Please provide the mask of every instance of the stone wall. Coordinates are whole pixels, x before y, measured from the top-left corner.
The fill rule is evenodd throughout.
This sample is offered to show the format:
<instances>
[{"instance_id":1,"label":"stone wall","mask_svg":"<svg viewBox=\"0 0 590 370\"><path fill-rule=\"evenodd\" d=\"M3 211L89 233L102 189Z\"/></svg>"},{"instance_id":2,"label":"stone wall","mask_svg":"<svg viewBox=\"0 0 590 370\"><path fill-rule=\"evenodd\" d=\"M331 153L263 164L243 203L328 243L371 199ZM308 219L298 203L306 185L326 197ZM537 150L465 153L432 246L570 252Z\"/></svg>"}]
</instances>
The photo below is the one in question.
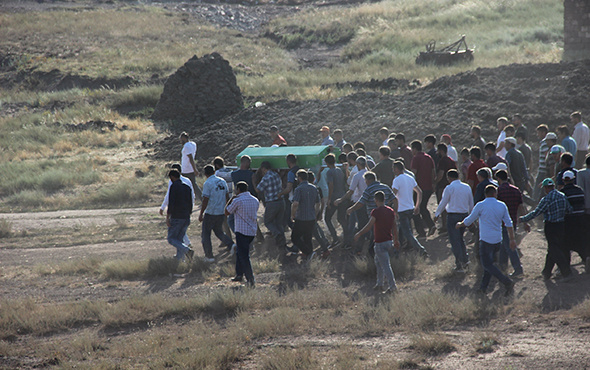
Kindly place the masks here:
<instances>
[{"instance_id":1,"label":"stone wall","mask_svg":"<svg viewBox=\"0 0 590 370\"><path fill-rule=\"evenodd\" d=\"M586 0L564 0L564 60L577 60L590 58L590 1Z\"/></svg>"}]
</instances>

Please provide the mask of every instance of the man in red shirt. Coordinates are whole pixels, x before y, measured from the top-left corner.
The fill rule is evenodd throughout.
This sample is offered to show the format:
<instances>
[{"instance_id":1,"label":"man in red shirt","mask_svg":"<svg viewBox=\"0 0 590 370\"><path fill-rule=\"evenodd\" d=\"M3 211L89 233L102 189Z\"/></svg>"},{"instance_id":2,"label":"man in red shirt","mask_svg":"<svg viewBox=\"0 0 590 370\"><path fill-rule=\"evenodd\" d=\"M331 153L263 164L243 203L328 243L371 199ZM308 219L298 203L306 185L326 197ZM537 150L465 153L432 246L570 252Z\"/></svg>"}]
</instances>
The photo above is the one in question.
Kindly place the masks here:
<instances>
[{"instance_id":1,"label":"man in red shirt","mask_svg":"<svg viewBox=\"0 0 590 370\"><path fill-rule=\"evenodd\" d=\"M472 190L473 194L475 194L476 188L479 183L477 176L477 171L482 168L488 166L481 158L481 149L478 147L473 147L470 149L470 153L472 164L469 166L467 176L467 182Z\"/></svg>"},{"instance_id":2,"label":"man in red shirt","mask_svg":"<svg viewBox=\"0 0 590 370\"><path fill-rule=\"evenodd\" d=\"M274 125L270 127L270 136L272 140L273 140L272 145L282 146L286 146L287 144L286 140L279 134L279 131L277 126Z\"/></svg>"},{"instance_id":3,"label":"man in red shirt","mask_svg":"<svg viewBox=\"0 0 590 370\"><path fill-rule=\"evenodd\" d=\"M422 143L418 140L414 140L411 144L411 148L413 156L411 164L411 171L415 174L416 182L423 192L422 201L420 205L420 214L415 216L414 219L415 227L419 237L426 237L425 226L429 229L429 235L433 235L436 230L435 225L427 208L428 202L434 190L434 183L436 178L434 161L432 157L422 151Z\"/></svg>"},{"instance_id":4,"label":"man in red shirt","mask_svg":"<svg viewBox=\"0 0 590 370\"><path fill-rule=\"evenodd\" d=\"M400 246L398 235L398 228L395 221L395 211L384 204L385 198L385 194L381 191L377 191L374 196L376 207L371 213L371 217L368 223L353 237L356 242L364 234L374 227L374 238L375 242L374 247L375 254L374 259L377 270L377 281L374 290L382 290L384 283L384 275L387 276L389 287L382 293L393 293L397 288L392 268L390 262L390 254L392 247L398 250Z\"/></svg>"}]
</instances>

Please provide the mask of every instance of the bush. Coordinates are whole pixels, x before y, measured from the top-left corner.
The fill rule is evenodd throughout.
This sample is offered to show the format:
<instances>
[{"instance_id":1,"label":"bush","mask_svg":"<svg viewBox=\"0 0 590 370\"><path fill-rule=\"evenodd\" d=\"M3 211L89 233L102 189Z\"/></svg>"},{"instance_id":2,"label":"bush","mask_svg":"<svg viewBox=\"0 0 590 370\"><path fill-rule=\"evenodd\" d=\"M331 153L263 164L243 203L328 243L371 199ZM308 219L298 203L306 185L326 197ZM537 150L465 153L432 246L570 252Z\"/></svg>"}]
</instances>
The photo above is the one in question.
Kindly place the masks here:
<instances>
[{"instance_id":1,"label":"bush","mask_svg":"<svg viewBox=\"0 0 590 370\"><path fill-rule=\"evenodd\" d=\"M451 342L447 336L439 334L434 335L420 335L413 337L410 347L415 350L421 354L429 356L439 356L445 354L450 353L456 350L455 345Z\"/></svg>"},{"instance_id":2,"label":"bush","mask_svg":"<svg viewBox=\"0 0 590 370\"><path fill-rule=\"evenodd\" d=\"M2 218L1 220L0 218L0 238L4 238L8 237L12 235L12 222L6 219Z\"/></svg>"}]
</instances>

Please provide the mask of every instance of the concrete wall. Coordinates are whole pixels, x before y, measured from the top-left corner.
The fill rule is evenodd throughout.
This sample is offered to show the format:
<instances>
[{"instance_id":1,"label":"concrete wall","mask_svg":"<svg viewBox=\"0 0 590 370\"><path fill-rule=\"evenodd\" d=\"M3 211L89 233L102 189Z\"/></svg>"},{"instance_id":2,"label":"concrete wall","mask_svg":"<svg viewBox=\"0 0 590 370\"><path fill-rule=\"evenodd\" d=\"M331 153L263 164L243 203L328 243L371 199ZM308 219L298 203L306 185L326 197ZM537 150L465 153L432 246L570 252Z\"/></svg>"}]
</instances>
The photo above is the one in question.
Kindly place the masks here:
<instances>
[{"instance_id":1,"label":"concrete wall","mask_svg":"<svg viewBox=\"0 0 590 370\"><path fill-rule=\"evenodd\" d=\"M564 0L564 60L574 60L590 58L590 0Z\"/></svg>"}]
</instances>

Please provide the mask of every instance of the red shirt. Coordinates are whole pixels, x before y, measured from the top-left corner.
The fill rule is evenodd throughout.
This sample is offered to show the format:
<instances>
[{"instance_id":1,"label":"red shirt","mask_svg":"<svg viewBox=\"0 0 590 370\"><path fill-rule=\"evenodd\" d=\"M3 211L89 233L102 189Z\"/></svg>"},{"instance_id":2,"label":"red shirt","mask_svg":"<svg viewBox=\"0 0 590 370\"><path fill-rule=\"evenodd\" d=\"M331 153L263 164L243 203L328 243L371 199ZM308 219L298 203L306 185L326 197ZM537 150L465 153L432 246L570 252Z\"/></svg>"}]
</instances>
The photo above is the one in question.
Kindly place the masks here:
<instances>
[{"instance_id":1,"label":"red shirt","mask_svg":"<svg viewBox=\"0 0 590 370\"><path fill-rule=\"evenodd\" d=\"M424 191L433 191L433 182L432 173L435 167L432 157L427 154L423 152L418 152L413 158L411 164L411 169L416 170L415 175L418 186Z\"/></svg>"},{"instance_id":2,"label":"red shirt","mask_svg":"<svg viewBox=\"0 0 590 370\"><path fill-rule=\"evenodd\" d=\"M445 157L441 158L438 163L438 167L437 171L443 171L443 176L441 180L437 183L437 188L440 189L444 189L449 183L446 175L449 169L456 169L456 164L450 157L446 156Z\"/></svg>"},{"instance_id":3,"label":"red shirt","mask_svg":"<svg viewBox=\"0 0 590 370\"><path fill-rule=\"evenodd\" d=\"M478 160L474 162L470 165L468 169L467 180L471 180L474 182L472 186L472 191L474 195L475 193L476 188L479 183L479 181L476 174L478 170L484 167L488 167L486 163L481 159L478 159Z\"/></svg>"},{"instance_id":4,"label":"red shirt","mask_svg":"<svg viewBox=\"0 0 590 370\"><path fill-rule=\"evenodd\" d=\"M274 140L272 143L272 145L279 145L277 146L283 145L287 145L287 143L285 139L279 134Z\"/></svg>"},{"instance_id":5,"label":"red shirt","mask_svg":"<svg viewBox=\"0 0 590 370\"><path fill-rule=\"evenodd\" d=\"M375 217L376 221L374 225L374 237L375 243L379 243L393 240L392 230L394 226L395 222L395 211L391 208L387 206L381 206L374 209L371 213L371 217Z\"/></svg>"}]
</instances>

